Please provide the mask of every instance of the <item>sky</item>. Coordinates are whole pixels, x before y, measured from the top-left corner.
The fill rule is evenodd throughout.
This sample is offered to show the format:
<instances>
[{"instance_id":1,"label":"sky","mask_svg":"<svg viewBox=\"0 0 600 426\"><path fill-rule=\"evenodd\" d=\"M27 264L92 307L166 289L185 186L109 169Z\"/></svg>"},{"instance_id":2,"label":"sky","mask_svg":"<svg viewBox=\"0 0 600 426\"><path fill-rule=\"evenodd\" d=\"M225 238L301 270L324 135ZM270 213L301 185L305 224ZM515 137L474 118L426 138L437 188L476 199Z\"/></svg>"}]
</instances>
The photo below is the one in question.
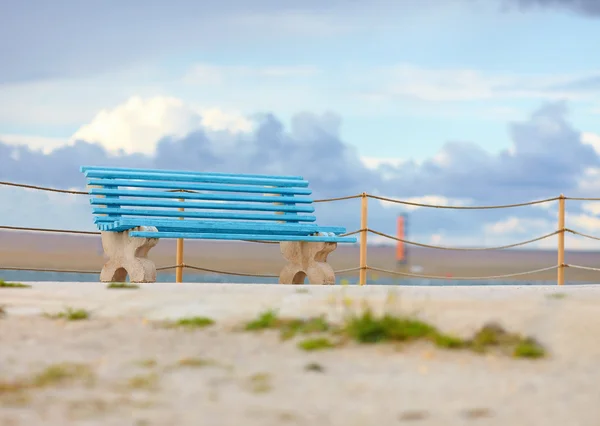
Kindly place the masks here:
<instances>
[{"instance_id":1,"label":"sky","mask_svg":"<svg viewBox=\"0 0 600 426\"><path fill-rule=\"evenodd\" d=\"M75 0L0 2L0 180L67 188L84 188L80 165L108 165L209 171L300 174L309 180L317 198L365 193L437 204L470 205L511 203L556 196L600 197L600 56L595 54L600 36L600 2L593 0L379 0L364 1L350 0L224 0L217 2L186 0L100 0L92 3ZM516 209L476 211L411 208L370 200L369 227L393 234L396 214L409 213L409 237L424 243L465 246L502 245L535 237L556 230L557 203ZM72 229L94 229L86 197L44 193L0 186L0 225L65 227ZM567 227L600 236L600 201L567 202ZM318 206L319 223L358 229L360 208L357 201ZM567 236L568 249L598 249L598 242ZM556 247L554 238L536 244L543 248Z\"/></svg>"}]
</instances>

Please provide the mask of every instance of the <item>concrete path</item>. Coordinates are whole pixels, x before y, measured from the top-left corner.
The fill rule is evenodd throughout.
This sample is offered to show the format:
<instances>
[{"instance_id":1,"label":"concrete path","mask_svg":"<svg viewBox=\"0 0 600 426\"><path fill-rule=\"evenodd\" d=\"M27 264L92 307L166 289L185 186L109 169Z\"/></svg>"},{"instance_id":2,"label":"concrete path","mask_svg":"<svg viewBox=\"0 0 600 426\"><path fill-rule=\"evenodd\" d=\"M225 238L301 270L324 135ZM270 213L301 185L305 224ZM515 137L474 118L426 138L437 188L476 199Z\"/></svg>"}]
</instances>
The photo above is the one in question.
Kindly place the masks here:
<instances>
[{"instance_id":1,"label":"concrete path","mask_svg":"<svg viewBox=\"0 0 600 426\"><path fill-rule=\"evenodd\" d=\"M148 284L137 290L109 290L101 283L32 283L33 289L0 289L0 303L6 314L0 322L0 425L259 425L468 425L600 425L600 286L497 286L481 287L299 286L226 284ZM308 353L298 349L294 340L282 342L276 332L250 333L234 330L266 309L279 309L280 315L293 317L326 314L331 321L339 321L349 309L360 310L366 303L376 311L390 310L417 315L445 331L466 337L487 322L496 321L509 330L533 336L549 348L549 359L532 361L435 349L430 344L357 346ZM27 388L15 393L14 386L59 363L80 363L96 377L93 385L74 380L54 386ZM216 325L192 332L161 327L159 321L195 315L211 317ZM40 314L60 312L67 307L92 311L90 320L74 322L52 320Z\"/></svg>"}]
</instances>

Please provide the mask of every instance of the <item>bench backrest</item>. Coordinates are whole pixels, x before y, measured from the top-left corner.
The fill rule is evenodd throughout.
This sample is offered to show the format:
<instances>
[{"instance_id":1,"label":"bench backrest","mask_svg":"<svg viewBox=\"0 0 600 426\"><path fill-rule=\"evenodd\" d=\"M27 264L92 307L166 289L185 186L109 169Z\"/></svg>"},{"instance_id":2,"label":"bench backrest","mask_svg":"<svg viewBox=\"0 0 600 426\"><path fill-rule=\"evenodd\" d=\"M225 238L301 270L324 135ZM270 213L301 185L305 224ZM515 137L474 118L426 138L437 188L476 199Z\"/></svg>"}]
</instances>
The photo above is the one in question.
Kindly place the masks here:
<instances>
[{"instance_id":1,"label":"bench backrest","mask_svg":"<svg viewBox=\"0 0 600 426\"><path fill-rule=\"evenodd\" d=\"M121 217L135 217L178 218L247 221L268 221L294 223L315 222L313 201L310 196L312 192L308 187L309 183L300 176L276 176L253 174L235 174L204 172L83 166L81 170L87 178L93 213L97 224L112 222Z\"/></svg>"}]
</instances>

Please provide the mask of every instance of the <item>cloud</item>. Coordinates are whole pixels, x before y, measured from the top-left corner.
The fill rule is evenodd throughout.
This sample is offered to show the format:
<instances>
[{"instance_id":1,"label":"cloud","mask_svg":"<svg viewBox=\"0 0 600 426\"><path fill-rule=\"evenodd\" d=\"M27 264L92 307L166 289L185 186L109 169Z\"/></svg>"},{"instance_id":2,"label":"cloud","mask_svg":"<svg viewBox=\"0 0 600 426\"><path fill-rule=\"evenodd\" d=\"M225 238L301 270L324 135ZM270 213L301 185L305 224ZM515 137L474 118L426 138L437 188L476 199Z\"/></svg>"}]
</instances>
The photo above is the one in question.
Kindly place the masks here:
<instances>
[{"instance_id":1,"label":"cloud","mask_svg":"<svg viewBox=\"0 0 600 426\"><path fill-rule=\"evenodd\" d=\"M517 5L523 10L530 9L536 7L543 7L565 9L584 15L595 17L600 17L600 3L596 0L504 0L504 5Z\"/></svg>"},{"instance_id":2,"label":"cloud","mask_svg":"<svg viewBox=\"0 0 600 426\"><path fill-rule=\"evenodd\" d=\"M592 146L596 152L596 153L600 154L600 135L594 134L595 133L584 132L581 136L582 143Z\"/></svg>"},{"instance_id":3,"label":"cloud","mask_svg":"<svg viewBox=\"0 0 600 426\"><path fill-rule=\"evenodd\" d=\"M596 201L593 201L589 202L582 202L581 207L584 212L591 213L591 214L596 216L600 216L600 202Z\"/></svg>"},{"instance_id":4,"label":"cloud","mask_svg":"<svg viewBox=\"0 0 600 426\"><path fill-rule=\"evenodd\" d=\"M46 154L50 153L52 150L65 144L64 138L54 138L31 135L0 134L0 141L7 145L20 146L26 146L31 149L41 151Z\"/></svg>"},{"instance_id":5,"label":"cloud","mask_svg":"<svg viewBox=\"0 0 600 426\"><path fill-rule=\"evenodd\" d=\"M178 99L170 97L157 97L146 99L138 97L132 97L123 104L111 109L104 110L97 114L91 123L84 125L73 135L72 140L80 140L99 143L110 152L141 153L150 155L154 153L158 142L165 137L177 137L181 138L201 128L216 131L228 131L234 133L252 130L253 123L238 115L228 115L218 109L197 110Z\"/></svg>"},{"instance_id":6,"label":"cloud","mask_svg":"<svg viewBox=\"0 0 600 426\"><path fill-rule=\"evenodd\" d=\"M196 64L187 71L183 77L183 82L192 85L209 85L211 86L224 84L231 80L238 80L242 78L251 78L255 85L258 79L278 79L292 77L310 77L318 74L318 68L314 66L298 65L300 66L269 66L259 67L237 66L220 66L209 64Z\"/></svg>"},{"instance_id":7,"label":"cloud","mask_svg":"<svg viewBox=\"0 0 600 426\"><path fill-rule=\"evenodd\" d=\"M107 73L137 65L152 63L164 57L182 55L191 51L210 51L221 46L249 47L261 43L274 43L274 33L278 42L293 42L299 38L316 42L326 37L352 32L357 29L405 18L416 7L407 3L392 8L387 0L373 0L369 3L344 0L332 0L326 1L224 0L216 2L199 2L195 0L175 0L168 2L160 0L104 0L91 4L77 0L30 0L0 2L0 56L3 60L0 69L0 83L56 78L72 78Z\"/></svg>"},{"instance_id":8,"label":"cloud","mask_svg":"<svg viewBox=\"0 0 600 426\"><path fill-rule=\"evenodd\" d=\"M549 232L548 230L552 225L548 219L540 218L522 218L512 215L507 218L497 222L484 225L484 231L491 235L504 235L508 234L510 235L527 234L534 231L540 234Z\"/></svg>"},{"instance_id":9,"label":"cloud","mask_svg":"<svg viewBox=\"0 0 600 426\"><path fill-rule=\"evenodd\" d=\"M410 64L398 64L393 66L378 68L364 73L370 80L360 92L358 96L373 101L381 101L390 99L429 102L470 102L495 99L529 99L552 100L592 98L600 88L600 75L597 71L575 74L524 74L505 72L486 72L474 69L462 68L426 68ZM513 113L509 110L503 111L498 112Z\"/></svg>"},{"instance_id":10,"label":"cloud","mask_svg":"<svg viewBox=\"0 0 600 426\"><path fill-rule=\"evenodd\" d=\"M361 160L366 167L373 170L377 170L378 168L388 166L396 168L406 162L406 160L401 158L379 158L367 156L362 156Z\"/></svg>"},{"instance_id":11,"label":"cloud","mask_svg":"<svg viewBox=\"0 0 600 426\"><path fill-rule=\"evenodd\" d=\"M389 161L367 159L340 138L341 117L330 113L320 115L306 112L295 115L287 127L273 114L253 115L250 127L237 131L235 126L217 130L208 125L209 115L202 115L193 107L173 98L140 98L103 112L83 128L95 142L75 139L48 152L0 142L0 179L59 187L83 187L85 181L79 170L80 165L103 165L249 173L286 174L302 175L310 181L316 198L334 197L365 192L432 204L485 205L503 204L556 196L561 193L572 196L590 195L589 189L600 188L600 160L593 147L582 141L582 133L569 123L566 104L561 102L545 104L524 119L508 124L511 147L497 153L491 153L470 141L448 141L435 157L417 163L411 160ZM428 242L433 234L445 244L478 245L513 242L551 232L556 220L555 203L554 207L483 210L409 209L410 236ZM316 206L319 223L346 226L350 231L360 227L359 199ZM369 227L387 233L395 234L395 217L399 210L370 199L369 204ZM586 230L600 232L600 219L596 220L590 205L568 202L569 226L580 226ZM4 222L34 221L36 215L21 216L15 208L2 214ZM61 218L67 223L81 223L70 215L86 215L80 210L69 211ZM0 193L0 204L14 204L7 195ZM39 202L34 210L45 211L43 202Z\"/></svg>"}]
</instances>

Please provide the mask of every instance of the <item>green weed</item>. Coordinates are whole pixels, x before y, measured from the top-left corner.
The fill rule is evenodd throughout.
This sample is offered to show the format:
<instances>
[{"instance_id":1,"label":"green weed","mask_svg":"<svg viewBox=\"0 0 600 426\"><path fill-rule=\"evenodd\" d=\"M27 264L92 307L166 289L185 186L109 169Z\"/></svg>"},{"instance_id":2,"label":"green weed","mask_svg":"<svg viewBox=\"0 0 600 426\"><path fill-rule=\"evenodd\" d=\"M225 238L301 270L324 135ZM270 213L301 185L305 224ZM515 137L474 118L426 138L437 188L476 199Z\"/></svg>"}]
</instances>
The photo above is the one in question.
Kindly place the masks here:
<instances>
[{"instance_id":1,"label":"green weed","mask_svg":"<svg viewBox=\"0 0 600 426\"><path fill-rule=\"evenodd\" d=\"M86 320L90 318L90 314L88 310L80 309L66 308L65 311L54 314L45 314L46 317L53 319L65 319L69 321L73 321Z\"/></svg>"},{"instance_id":2,"label":"green weed","mask_svg":"<svg viewBox=\"0 0 600 426\"><path fill-rule=\"evenodd\" d=\"M139 289L140 287L139 285L126 283L109 283L111 284L107 285L107 289Z\"/></svg>"},{"instance_id":3,"label":"green weed","mask_svg":"<svg viewBox=\"0 0 600 426\"><path fill-rule=\"evenodd\" d=\"M318 338L311 338L303 340L298 343L298 347L303 350L308 351L312 351L330 349L336 347L328 338L324 337L320 337Z\"/></svg>"},{"instance_id":4,"label":"green weed","mask_svg":"<svg viewBox=\"0 0 600 426\"><path fill-rule=\"evenodd\" d=\"M20 283L12 282L4 282L6 281L0 279L0 288L31 288L31 285L24 284Z\"/></svg>"}]
</instances>

